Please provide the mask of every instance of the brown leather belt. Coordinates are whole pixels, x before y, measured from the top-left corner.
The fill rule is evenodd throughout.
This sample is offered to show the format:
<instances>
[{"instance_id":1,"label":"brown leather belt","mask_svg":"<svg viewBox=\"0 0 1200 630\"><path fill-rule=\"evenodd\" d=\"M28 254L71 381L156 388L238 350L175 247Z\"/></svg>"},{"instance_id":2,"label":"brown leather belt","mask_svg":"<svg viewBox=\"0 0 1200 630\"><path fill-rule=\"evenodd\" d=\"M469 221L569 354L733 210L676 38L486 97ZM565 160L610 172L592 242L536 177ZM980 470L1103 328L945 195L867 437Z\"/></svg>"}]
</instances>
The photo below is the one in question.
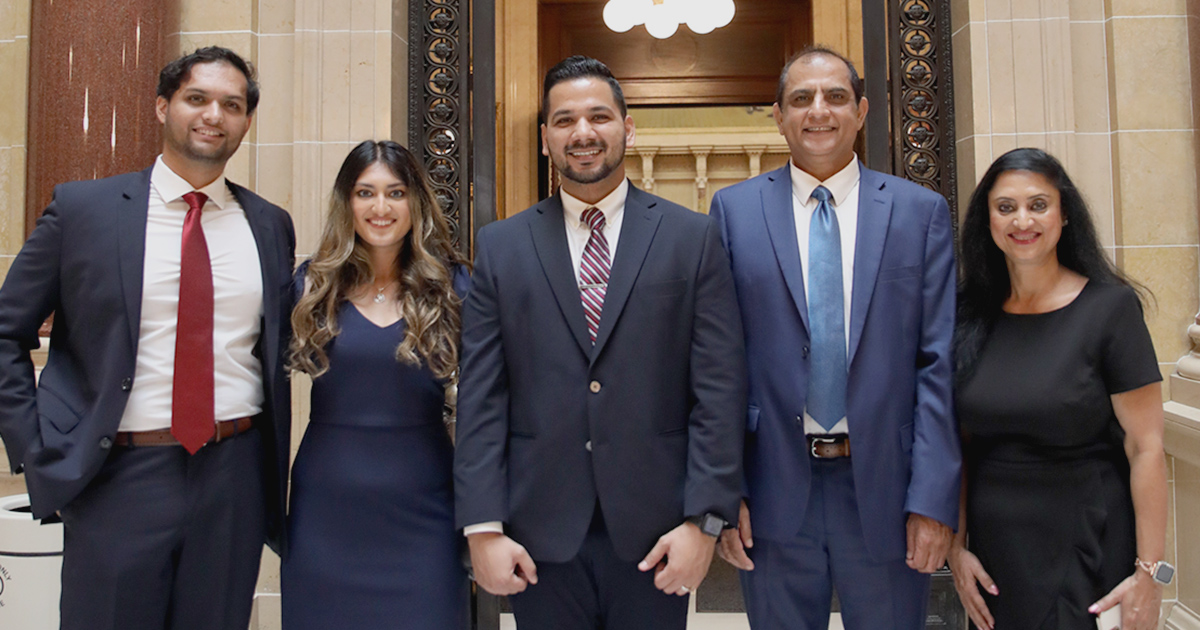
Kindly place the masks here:
<instances>
[{"instance_id":1,"label":"brown leather belt","mask_svg":"<svg viewBox=\"0 0 1200 630\"><path fill-rule=\"evenodd\" d=\"M129 432L118 432L113 441L113 445L128 447L159 446L172 446L179 445L178 441L171 433L171 429L160 429L160 430ZM237 419L217 422L215 426L215 435L207 444L216 443L250 430L253 426L252 418L245 417Z\"/></svg>"},{"instance_id":2,"label":"brown leather belt","mask_svg":"<svg viewBox=\"0 0 1200 630\"><path fill-rule=\"evenodd\" d=\"M847 434L831 434L827 435L806 435L809 450L809 454L815 459L833 459L845 457L849 457L851 453L849 439Z\"/></svg>"}]
</instances>

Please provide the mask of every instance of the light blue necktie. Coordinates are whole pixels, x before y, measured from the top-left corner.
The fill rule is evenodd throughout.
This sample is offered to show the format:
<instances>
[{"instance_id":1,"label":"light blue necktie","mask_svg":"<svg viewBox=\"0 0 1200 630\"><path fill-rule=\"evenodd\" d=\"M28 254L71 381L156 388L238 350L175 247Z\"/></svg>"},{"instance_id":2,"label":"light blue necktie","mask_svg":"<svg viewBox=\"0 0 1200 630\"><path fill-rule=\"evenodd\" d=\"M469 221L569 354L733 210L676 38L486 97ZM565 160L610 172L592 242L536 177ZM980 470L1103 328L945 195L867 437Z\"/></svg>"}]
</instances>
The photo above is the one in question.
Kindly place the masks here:
<instances>
[{"instance_id":1,"label":"light blue necktie","mask_svg":"<svg viewBox=\"0 0 1200 630\"><path fill-rule=\"evenodd\" d=\"M830 202L831 194L824 186L818 186L811 195L819 202L811 219L809 235L809 267L807 300L811 333L811 348L812 362L808 381L807 408L809 415L828 432L846 415L847 362L844 311L844 292L840 235L836 214Z\"/></svg>"}]
</instances>

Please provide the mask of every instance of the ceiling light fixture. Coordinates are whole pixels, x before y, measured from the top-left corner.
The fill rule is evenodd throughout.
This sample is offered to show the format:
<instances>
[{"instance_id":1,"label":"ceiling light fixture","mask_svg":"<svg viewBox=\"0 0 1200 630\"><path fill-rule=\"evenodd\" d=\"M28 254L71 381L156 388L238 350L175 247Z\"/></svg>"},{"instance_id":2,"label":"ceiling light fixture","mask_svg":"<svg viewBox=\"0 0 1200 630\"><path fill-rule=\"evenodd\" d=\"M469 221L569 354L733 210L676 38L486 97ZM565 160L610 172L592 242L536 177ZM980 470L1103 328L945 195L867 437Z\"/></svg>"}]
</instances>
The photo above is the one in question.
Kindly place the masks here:
<instances>
[{"instance_id":1,"label":"ceiling light fixture","mask_svg":"<svg viewBox=\"0 0 1200 630\"><path fill-rule=\"evenodd\" d=\"M648 33L659 39L669 38L676 33L680 24L686 24L695 34L706 34L730 24L736 11L733 0L609 0L603 9L603 18L607 27L618 33L627 32L635 26L644 25Z\"/></svg>"}]
</instances>

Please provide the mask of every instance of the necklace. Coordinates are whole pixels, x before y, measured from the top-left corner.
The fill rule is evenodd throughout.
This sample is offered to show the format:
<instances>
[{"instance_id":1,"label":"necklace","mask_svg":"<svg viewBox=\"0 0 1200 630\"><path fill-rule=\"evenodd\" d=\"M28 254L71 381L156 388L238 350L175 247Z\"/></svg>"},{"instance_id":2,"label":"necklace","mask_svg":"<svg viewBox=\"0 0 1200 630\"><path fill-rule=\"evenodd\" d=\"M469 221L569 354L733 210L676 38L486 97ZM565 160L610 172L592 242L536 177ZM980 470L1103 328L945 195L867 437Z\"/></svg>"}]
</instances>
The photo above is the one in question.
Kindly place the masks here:
<instances>
[{"instance_id":1,"label":"necklace","mask_svg":"<svg viewBox=\"0 0 1200 630\"><path fill-rule=\"evenodd\" d=\"M374 303L380 304L384 303L386 299L384 292L385 287L381 287L377 289L377 293L373 299Z\"/></svg>"}]
</instances>

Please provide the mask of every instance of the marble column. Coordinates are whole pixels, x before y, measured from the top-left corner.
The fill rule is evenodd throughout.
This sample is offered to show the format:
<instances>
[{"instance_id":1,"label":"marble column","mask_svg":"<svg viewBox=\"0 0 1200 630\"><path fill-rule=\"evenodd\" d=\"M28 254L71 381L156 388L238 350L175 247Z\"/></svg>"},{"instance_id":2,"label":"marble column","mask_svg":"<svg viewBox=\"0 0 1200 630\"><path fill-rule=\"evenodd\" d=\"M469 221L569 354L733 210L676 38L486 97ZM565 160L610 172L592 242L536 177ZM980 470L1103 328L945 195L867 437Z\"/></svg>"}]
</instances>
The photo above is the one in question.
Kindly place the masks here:
<instances>
[{"instance_id":1,"label":"marble column","mask_svg":"<svg viewBox=\"0 0 1200 630\"><path fill-rule=\"evenodd\" d=\"M29 42L29 82L26 199L26 230L31 230L35 219L51 199L54 184L68 181L99 178L148 167L161 148L160 135L154 104L159 70L177 51L171 35L178 30L178 0L131 0L115 3L98 0L59 0L32 3Z\"/></svg>"}]
</instances>

